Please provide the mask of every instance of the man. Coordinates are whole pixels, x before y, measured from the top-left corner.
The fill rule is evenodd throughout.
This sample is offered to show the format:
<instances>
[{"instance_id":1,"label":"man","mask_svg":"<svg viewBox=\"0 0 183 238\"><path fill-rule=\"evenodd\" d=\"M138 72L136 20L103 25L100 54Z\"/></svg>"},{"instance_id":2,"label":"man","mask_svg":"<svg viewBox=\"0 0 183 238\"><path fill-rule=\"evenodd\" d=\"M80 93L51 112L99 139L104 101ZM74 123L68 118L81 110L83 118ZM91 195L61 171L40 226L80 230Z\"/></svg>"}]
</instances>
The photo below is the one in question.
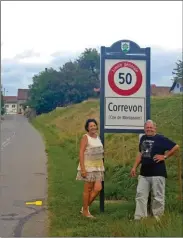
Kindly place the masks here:
<instances>
[{"instance_id":1,"label":"man","mask_svg":"<svg viewBox=\"0 0 183 238\"><path fill-rule=\"evenodd\" d=\"M131 176L136 176L136 170L141 162L140 176L139 174L138 183L136 197L136 206L134 218L136 220L147 217L147 205L148 197L151 190L152 193L152 207L151 207L153 215L159 221L159 217L164 214L165 196L165 180L167 177L167 173L166 169L165 160L174 154L180 147L174 142L160 134L156 134L156 124L152 120L148 120L144 126L145 135L141 137L139 145L139 152L133 167L131 171Z\"/></svg>"}]
</instances>

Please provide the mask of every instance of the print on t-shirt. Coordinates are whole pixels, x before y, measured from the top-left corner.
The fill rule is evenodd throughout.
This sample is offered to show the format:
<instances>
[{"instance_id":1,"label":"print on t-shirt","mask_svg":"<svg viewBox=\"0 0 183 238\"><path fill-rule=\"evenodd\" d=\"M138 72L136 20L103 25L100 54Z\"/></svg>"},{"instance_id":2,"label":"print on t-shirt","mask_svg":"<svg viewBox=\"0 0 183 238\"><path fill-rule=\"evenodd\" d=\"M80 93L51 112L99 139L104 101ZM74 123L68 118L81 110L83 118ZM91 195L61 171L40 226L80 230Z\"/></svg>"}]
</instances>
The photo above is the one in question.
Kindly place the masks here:
<instances>
[{"instance_id":1,"label":"print on t-shirt","mask_svg":"<svg viewBox=\"0 0 183 238\"><path fill-rule=\"evenodd\" d=\"M152 150L154 142L153 140L144 140L141 145L141 151L143 158L149 158L150 159L152 154Z\"/></svg>"}]
</instances>

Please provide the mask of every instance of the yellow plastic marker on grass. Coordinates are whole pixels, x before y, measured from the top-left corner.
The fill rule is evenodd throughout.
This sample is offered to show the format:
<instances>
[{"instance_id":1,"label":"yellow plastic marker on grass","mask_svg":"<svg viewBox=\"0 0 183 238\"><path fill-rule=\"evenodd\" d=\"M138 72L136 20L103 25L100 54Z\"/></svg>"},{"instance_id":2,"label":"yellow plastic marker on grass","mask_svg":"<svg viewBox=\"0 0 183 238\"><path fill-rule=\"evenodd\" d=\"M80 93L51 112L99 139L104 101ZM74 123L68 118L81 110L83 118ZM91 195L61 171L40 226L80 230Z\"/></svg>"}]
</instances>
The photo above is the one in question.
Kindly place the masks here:
<instances>
[{"instance_id":1,"label":"yellow plastic marker on grass","mask_svg":"<svg viewBox=\"0 0 183 238\"><path fill-rule=\"evenodd\" d=\"M35 201L33 202L26 202L26 205L31 205L42 206L43 202L41 201Z\"/></svg>"}]
</instances>

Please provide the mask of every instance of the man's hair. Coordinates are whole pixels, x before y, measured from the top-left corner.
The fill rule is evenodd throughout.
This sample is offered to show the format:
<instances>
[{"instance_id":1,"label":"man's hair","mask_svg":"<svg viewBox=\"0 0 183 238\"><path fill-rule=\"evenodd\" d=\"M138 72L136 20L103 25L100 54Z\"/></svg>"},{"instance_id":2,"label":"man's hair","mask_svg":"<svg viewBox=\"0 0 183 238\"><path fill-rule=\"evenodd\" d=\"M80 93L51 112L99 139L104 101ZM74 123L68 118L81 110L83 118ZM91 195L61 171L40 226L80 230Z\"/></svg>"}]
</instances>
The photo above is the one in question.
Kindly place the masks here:
<instances>
[{"instance_id":1,"label":"man's hair","mask_svg":"<svg viewBox=\"0 0 183 238\"><path fill-rule=\"evenodd\" d=\"M152 120L148 119L145 123L144 125L145 127L147 123L152 123L156 128L156 123Z\"/></svg>"}]
</instances>

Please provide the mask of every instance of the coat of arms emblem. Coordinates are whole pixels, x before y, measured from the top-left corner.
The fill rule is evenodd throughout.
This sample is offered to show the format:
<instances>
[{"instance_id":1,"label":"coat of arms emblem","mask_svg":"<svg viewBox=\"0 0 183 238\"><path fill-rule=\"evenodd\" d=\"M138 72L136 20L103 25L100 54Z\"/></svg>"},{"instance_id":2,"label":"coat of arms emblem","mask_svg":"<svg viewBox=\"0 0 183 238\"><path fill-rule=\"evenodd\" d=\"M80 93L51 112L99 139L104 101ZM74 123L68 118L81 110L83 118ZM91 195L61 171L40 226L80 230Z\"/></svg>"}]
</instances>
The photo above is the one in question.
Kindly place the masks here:
<instances>
[{"instance_id":1,"label":"coat of arms emblem","mask_svg":"<svg viewBox=\"0 0 183 238\"><path fill-rule=\"evenodd\" d=\"M127 53L130 49L130 43L128 42L121 42L121 50L125 53Z\"/></svg>"}]
</instances>

